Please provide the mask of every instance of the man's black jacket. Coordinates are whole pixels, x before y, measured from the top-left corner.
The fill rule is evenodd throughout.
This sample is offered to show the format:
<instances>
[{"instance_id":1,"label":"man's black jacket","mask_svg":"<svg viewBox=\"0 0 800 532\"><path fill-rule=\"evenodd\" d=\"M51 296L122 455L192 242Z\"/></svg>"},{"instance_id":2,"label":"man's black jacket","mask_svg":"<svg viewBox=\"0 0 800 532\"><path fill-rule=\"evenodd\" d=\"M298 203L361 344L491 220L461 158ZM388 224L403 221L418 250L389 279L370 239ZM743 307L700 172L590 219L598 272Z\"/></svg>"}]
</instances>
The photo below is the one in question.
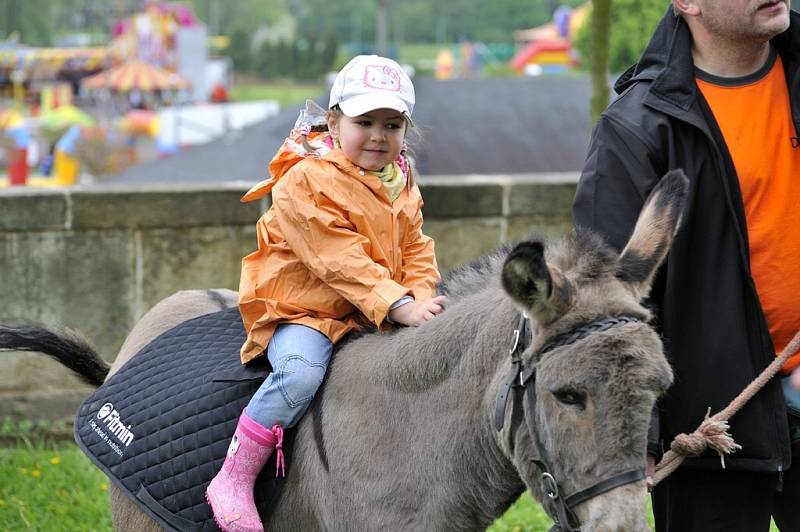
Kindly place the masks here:
<instances>
[{"instance_id":1,"label":"man's black jacket","mask_svg":"<svg viewBox=\"0 0 800 532\"><path fill-rule=\"evenodd\" d=\"M749 270L749 257L746 224L737 175L721 134L695 82L690 33L684 21L667 11L640 61L619 79L615 88L620 96L610 105L597 124L575 198L573 213L575 225L599 230L617 250L625 245L645 198L661 176L672 168L683 168L691 182L685 219L650 294L676 381L659 403L661 441L668 446L677 433L694 431L710 407L712 414L722 409L774 359L775 352ZM784 398L776 378L731 419L731 433L742 449L725 460L728 469L780 472L790 466L791 454ZM800 121L800 16L792 11L790 30L772 40L784 62L796 130ZM685 467L721 468L719 456L709 450L700 458L687 461Z\"/></svg>"}]
</instances>

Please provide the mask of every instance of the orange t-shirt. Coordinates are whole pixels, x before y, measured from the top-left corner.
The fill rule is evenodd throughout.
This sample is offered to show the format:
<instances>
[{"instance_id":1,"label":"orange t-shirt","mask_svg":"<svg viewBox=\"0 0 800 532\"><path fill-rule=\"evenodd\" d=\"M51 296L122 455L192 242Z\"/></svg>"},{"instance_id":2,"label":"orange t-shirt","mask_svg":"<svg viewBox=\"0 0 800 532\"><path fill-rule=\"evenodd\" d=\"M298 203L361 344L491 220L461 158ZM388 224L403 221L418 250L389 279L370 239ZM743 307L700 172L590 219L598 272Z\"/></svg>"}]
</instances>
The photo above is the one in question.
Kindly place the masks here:
<instances>
[{"instance_id":1,"label":"orange t-shirt","mask_svg":"<svg viewBox=\"0 0 800 532\"><path fill-rule=\"evenodd\" d=\"M697 73L697 84L714 114L735 165L744 206L749 242L751 272L776 351L780 353L800 328L800 148L796 148L798 134L792 120L789 96L781 59L774 50L765 66L753 75L736 79L718 78L702 72ZM782 368L786 373L800 364L800 354L792 356Z\"/></svg>"}]
</instances>

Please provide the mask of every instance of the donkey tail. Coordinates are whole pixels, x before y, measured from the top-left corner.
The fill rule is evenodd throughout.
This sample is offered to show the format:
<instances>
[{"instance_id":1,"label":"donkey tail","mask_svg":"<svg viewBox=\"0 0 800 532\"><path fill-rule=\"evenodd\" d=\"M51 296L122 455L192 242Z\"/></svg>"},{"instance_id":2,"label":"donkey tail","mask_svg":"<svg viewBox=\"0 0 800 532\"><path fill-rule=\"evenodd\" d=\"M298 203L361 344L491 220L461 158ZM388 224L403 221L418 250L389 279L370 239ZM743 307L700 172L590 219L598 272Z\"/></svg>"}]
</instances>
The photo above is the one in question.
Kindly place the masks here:
<instances>
[{"instance_id":1,"label":"donkey tail","mask_svg":"<svg viewBox=\"0 0 800 532\"><path fill-rule=\"evenodd\" d=\"M59 333L53 332L44 328L30 325L13 327L0 325L0 350L33 351L42 353L52 357L72 371L82 380L90 385L98 386L103 383L110 369L110 365L101 357L90 343L73 331L69 330Z\"/></svg>"}]
</instances>

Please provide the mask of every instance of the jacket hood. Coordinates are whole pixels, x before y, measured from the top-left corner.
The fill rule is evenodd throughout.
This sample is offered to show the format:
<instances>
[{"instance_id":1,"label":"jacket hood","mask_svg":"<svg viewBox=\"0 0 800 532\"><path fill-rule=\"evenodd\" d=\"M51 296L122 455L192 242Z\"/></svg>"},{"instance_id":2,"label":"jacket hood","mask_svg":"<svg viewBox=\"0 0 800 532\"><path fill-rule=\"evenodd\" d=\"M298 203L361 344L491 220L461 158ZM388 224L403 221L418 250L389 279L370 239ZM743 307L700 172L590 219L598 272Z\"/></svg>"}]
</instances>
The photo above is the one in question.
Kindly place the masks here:
<instances>
[{"instance_id":1,"label":"jacket hood","mask_svg":"<svg viewBox=\"0 0 800 532\"><path fill-rule=\"evenodd\" d=\"M311 132L307 134L307 140L304 144L302 136L304 132L297 128L294 128L281 146L268 165L269 178L260 182L253 187L241 198L242 202L254 201L267 195L282 177L293 167L301 161L307 158L319 159L325 156L333 150L333 142L328 132ZM312 147L310 151L307 146Z\"/></svg>"},{"instance_id":2,"label":"jacket hood","mask_svg":"<svg viewBox=\"0 0 800 532\"><path fill-rule=\"evenodd\" d=\"M245 193L239 201L246 202L257 200L266 196L289 170L305 159L324 161L334 165L341 171L351 175L358 179L371 189L378 191L383 188L382 181L372 176L373 172L366 172L347 158L342 150L334 147L330 135L326 132L313 132L308 135L308 144L316 150L309 151L297 137L289 136L269 164L269 178L258 183ZM405 177L406 184L412 171L410 162L404 150L395 161L399 166Z\"/></svg>"}]
</instances>

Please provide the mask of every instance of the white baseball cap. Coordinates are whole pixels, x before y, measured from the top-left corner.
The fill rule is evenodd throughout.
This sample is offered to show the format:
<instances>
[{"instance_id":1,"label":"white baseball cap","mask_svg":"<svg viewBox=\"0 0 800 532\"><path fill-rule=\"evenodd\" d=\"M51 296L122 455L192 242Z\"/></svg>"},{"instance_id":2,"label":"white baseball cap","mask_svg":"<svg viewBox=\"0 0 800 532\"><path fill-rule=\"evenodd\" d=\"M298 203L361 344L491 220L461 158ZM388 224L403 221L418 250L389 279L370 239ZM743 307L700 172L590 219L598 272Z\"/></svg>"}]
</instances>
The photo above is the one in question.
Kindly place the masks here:
<instances>
[{"instance_id":1,"label":"white baseball cap","mask_svg":"<svg viewBox=\"0 0 800 532\"><path fill-rule=\"evenodd\" d=\"M338 73L333 83L330 94L329 109L337 105L347 117L355 117L376 109L388 108L398 111L410 118L415 102L415 95L412 82L401 66L393 60L375 55L362 55L352 58Z\"/></svg>"}]
</instances>

